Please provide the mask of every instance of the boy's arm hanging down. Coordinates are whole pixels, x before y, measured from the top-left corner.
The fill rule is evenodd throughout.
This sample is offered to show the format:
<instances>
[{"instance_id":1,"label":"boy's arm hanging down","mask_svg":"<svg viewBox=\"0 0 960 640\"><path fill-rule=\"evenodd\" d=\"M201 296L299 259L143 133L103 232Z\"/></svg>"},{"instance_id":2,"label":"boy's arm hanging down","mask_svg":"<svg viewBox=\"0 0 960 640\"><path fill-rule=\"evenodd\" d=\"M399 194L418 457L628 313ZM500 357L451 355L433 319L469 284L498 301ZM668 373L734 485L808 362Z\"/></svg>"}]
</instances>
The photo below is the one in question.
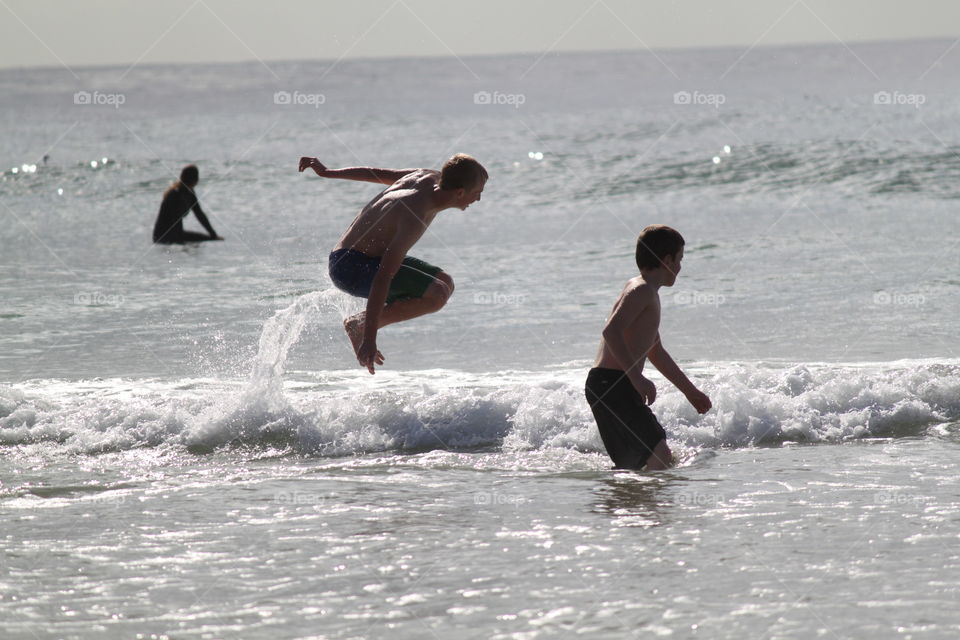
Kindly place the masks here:
<instances>
[{"instance_id":1,"label":"boy's arm hanging down","mask_svg":"<svg viewBox=\"0 0 960 640\"><path fill-rule=\"evenodd\" d=\"M699 413L705 413L713 406L708 397L695 386L683 372L663 346L658 333L656 342L647 355L649 361L672 383L680 390Z\"/></svg>"},{"instance_id":2,"label":"boy's arm hanging down","mask_svg":"<svg viewBox=\"0 0 960 640\"><path fill-rule=\"evenodd\" d=\"M364 323L364 331L362 341L357 351L358 361L373 374L377 351L376 340L381 315L389 293L390 284L400 267L409 250L422 234L422 228L418 219L404 218L398 225L396 233L382 256L378 270L373 280L367 302Z\"/></svg>"},{"instance_id":3,"label":"boy's arm hanging down","mask_svg":"<svg viewBox=\"0 0 960 640\"><path fill-rule=\"evenodd\" d=\"M301 157L298 171L302 172L306 169L313 169L319 177L343 179L390 185L406 175L419 169L389 169L366 167L353 167L338 169L327 169L317 158L309 157Z\"/></svg>"},{"instance_id":4,"label":"boy's arm hanging down","mask_svg":"<svg viewBox=\"0 0 960 640\"><path fill-rule=\"evenodd\" d=\"M212 238L219 238L209 221L207 217L201 208L198 199L192 208L198 220Z\"/></svg>"}]
</instances>

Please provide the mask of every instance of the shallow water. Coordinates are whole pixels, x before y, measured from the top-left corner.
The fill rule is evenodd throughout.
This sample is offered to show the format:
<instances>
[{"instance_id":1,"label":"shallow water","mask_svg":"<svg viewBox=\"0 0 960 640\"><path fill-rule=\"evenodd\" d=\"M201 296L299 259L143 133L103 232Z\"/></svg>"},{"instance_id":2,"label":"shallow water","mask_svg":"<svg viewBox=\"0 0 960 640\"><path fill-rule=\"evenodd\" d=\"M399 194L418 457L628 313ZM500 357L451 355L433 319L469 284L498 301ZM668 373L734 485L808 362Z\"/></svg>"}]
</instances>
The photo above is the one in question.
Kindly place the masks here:
<instances>
[{"instance_id":1,"label":"shallow water","mask_svg":"<svg viewBox=\"0 0 960 640\"><path fill-rule=\"evenodd\" d=\"M960 631L960 617L953 611L958 592L956 433L940 437L739 450L696 455L674 471L649 476L608 472L603 456L553 450L526 454L434 452L328 460L220 453L201 459L148 449L61 461L56 471L61 487L47 486L49 469L20 473L18 495L4 500L7 567L2 610L8 637L72 638L156 633L176 637L372 637L388 632L399 637L535 637L560 633L614 638L638 632L683 637L950 637Z\"/></svg>"},{"instance_id":2,"label":"shallow water","mask_svg":"<svg viewBox=\"0 0 960 640\"><path fill-rule=\"evenodd\" d=\"M0 72L1 166L0 309L0 636L22 638L428 637L527 638L573 636L956 638L960 354L958 350L957 77L945 42L858 45L856 59L841 47L759 48L718 81L741 53L733 50L547 56L468 59L477 81L454 60L276 64L277 80L258 64L190 67L138 67L125 77L123 109L74 105L75 79L58 70ZM295 173L298 156L315 153L332 165L434 166L461 149L477 155L493 176L481 201L465 212L443 212L413 253L451 272L458 290L443 312L383 331L379 341L388 363L372 378L356 366L340 324L360 303L330 289L325 255L357 209L376 192L370 185L325 181ZM678 286L662 292L664 345L712 399L715 409L701 417L659 376L656 411L682 464L657 475L612 472L581 390L604 319L624 281L635 274L632 246L641 227L653 222L671 223L688 239ZM148 240L162 191L186 162L200 164L200 199L225 242L209 246L155 247ZM276 90L323 91L323 109L274 104ZM474 104L476 91L524 92L523 108ZM81 70L83 87L106 90L124 69ZM674 102L677 91L725 96L720 107ZM925 96L923 106L876 103L880 91Z\"/></svg>"}]
</instances>

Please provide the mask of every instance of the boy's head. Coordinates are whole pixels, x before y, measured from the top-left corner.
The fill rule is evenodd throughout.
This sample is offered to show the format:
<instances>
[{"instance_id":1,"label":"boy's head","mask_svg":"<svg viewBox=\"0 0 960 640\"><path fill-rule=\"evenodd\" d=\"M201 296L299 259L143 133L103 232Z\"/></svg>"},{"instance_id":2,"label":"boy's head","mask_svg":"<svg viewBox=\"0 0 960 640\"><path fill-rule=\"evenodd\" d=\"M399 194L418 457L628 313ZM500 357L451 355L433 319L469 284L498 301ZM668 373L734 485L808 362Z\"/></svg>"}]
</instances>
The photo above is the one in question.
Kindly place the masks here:
<instances>
[{"instance_id":1,"label":"boy's head","mask_svg":"<svg viewBox=\"0 0 960 640\"><path fill-rule=\"evenodd\" d=\"M475 159L469 155L460 153L453 156L444 164L441 170L439 185L442 190L459 191L456 205L463 210L473 202L480 200L480 195L488 178L488 174L485 168Z\"/></svg>"},{"instance_id":2,"label":"boy's head","mask_svg":"<svg viewBox=\"0 0 960 640\"><path fill-rule=\"evenodd\" d=\"M191 164L184 167L181 172L180 177L180 182L191 188L197 185L199 178L199 172L196 165Z\"/></svg>"},{"instance_id":3,"label":"boy's head","mask_svg":"<svg viewBox=\"0 0 960 640\"><path fill-rule=\"evenodd\" d=\"M680 270L680 263L682 259L685 242L681 234L671 227L664 225L649 225L643 229L638 238L636 249L636 264L641 271L657 269L663 267L668 273L668 280L665 285L670 286L674 283Z\"/></svg>"}]
</instances>

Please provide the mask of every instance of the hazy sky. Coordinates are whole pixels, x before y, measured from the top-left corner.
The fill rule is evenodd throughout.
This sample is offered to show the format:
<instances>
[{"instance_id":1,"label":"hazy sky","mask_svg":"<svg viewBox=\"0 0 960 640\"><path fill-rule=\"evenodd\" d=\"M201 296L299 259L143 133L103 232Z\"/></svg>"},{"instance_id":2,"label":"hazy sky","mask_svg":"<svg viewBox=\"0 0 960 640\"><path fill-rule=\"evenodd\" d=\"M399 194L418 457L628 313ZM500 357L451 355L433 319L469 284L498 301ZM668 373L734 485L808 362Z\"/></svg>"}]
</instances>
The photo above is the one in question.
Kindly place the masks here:
<instances>
[{"instance_id":1,"label":"hazy sky","mask_svg":"<svg viewBox=\"0 0 960 640\"><path fill-rule=\"evenodd\" d=\"M481 0L475 3L455 0L195 0L0 0L0 67L68 65L73 66L173 62L203 62L357 57L457 55L578 50L770 45L786 43L844 42L960 36L960 0Z\"/></svg>"}]
</instances>

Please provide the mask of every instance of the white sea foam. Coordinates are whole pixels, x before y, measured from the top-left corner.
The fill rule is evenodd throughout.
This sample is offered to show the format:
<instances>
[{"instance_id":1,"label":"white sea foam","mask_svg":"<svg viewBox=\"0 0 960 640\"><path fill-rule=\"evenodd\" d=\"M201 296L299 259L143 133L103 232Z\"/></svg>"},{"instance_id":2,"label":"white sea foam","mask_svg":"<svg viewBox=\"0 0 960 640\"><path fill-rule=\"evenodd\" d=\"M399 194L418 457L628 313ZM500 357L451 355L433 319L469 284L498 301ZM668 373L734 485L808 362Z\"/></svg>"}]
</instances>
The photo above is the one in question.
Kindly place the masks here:
<instances>
[{"instance_id":1,"label":"white sea foam","mask_svg":"<svg viewBox=\"0 0 960 640\"><path fill-rule=\"evenodd\" d=\"M44 381L0 389L0 443L90 452L167 444L205 450L230 446L276 447L309 455L346 456L375 452L478 449L512 451L562 449L602 452L602 447L582 391L583 368L549 372L510 372L478 375L448 370L398 373L380 372L375 380L355 372L325 372L323 383L288 385L280 396L270 395L276 390L243 383L207 380L169 382L109 380L81 384ZM868 437L910 437L960 420L960 363L935 363L926 361L865 365L775 365L767 363L708 363L695 378L713 399L715 409L700 417L678 392L659 380L660 395L653 407L672 440L692 449L750 446L763 443L840 441Z\"/></svg>"},{"instance_id":2,"label":"white sea foam","mask_svg":"<svg viewBox=\"0 0 960 640\"><path fill-rule=\"evenodd\" d=\"M108 381L80 382L38 381L15 388L0 387L0 444L55 443L72 451L93 452L170 444L201 452L232 446L275 447L301 454L339 456L391 451L494 449L511 452L552 449L600 452L604 450L582 390L586 366L569 364L547 372L501 372L474 374L444 369L399 373L382 370L375 379L360 371L319 371L319 382L284 384L287 357L310 321L342 320L349 302L333 288L300 296L265 322L248 380ZM911 436L960 419L960 362L901 361L892 363L848 364L701 363L691 368L697 382L712 398L714 409L702 417L668 382L658 380L660 394L653 408L672 439L691 449L749 446L762 443L840 441L853 438Z\"/></svg>"}]
</instances>

